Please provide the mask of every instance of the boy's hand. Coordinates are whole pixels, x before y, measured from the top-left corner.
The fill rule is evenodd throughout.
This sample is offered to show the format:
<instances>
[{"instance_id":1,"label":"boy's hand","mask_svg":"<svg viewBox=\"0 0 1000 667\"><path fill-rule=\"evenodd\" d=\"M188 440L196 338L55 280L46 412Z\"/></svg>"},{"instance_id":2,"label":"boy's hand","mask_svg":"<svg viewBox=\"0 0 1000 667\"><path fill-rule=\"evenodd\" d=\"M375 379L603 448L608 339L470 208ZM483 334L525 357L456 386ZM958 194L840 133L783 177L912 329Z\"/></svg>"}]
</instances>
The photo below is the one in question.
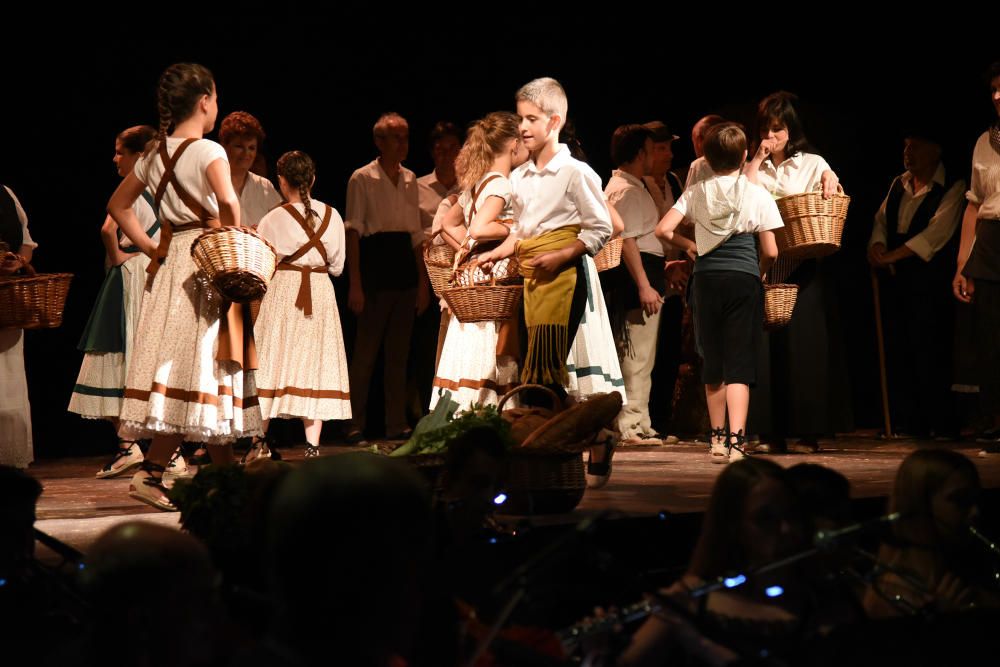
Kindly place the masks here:
<instances>
[{"instance_id":1,"label":"boy's hand","mask_svg":"<svg viewBox=\"0 0 1000 667\"><path fill-rule=\"evenodd\" d=\"M666 280L669 288L683 294L686 290L691 271L691 264L686 260L680 259L666 262L664 271Z\"/></svg>"},{"instance_id":2,"label":"boy's hand","mask_svg":"<svg viewBox=\"0 0 1000 667\"><path fill-rule=\"evenodd\" d=\"M561 250L557 250L541 254L531 260L531 267L537 270L545 271L553 274L557 273L566 261L565 255Z\"/></svg>"}]
</instances>

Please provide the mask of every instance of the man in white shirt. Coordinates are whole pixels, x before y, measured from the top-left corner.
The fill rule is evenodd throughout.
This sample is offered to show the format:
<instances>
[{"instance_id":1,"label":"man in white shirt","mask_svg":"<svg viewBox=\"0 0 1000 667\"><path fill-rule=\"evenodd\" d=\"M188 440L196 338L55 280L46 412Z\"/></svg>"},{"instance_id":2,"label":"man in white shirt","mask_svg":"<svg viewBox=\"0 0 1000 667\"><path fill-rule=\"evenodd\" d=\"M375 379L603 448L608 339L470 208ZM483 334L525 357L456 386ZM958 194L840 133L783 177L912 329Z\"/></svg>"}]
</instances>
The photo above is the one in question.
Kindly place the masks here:
<instances>
[{"instance_id":1,"label":"man in white shirt","mask_svg":"<svg viewBox=\"0 0 1000 667\"><path fill-rule=\"evenodd\" d=\"M868 251L869 263L880 271L881 301L886 332L887 358L894 429L914 436L952 438L959 432L952 396L949 391L951 382L954 312L949 281L957 251L957 229L964 204L965 181L949 177L942 162L942 144L933 128L913 128L904 140L903 161L906 171L894 180L889 192L876 214Z\"/></svg>"},{"instance_id":2,"label":"man in white shirt","mask_svg":"<svg viewBox=\"0 0 1000 667\"><path fill-rule=\"evenodd\" d=\"M464 136L454 123L442 121L436 123L430 134L429 145L434 167L432 172L418 178L419 200L422 227L426 230L430 229L439 205L444 198L453 193L457 194L459 190L455 168L455 161L461 148Z\"/></svg>"},{"instance_id":3,"label":"man in white shirt","mask_svg":"<svg viewBox=\"0 0 1000 667\"><path fill-rule=\"evenodd\" d=\"M416 175L401 164L408 152L409 127L405 119L394 113L382 114L372 130L379 157L353 173L348 184L345 228L349 285L348 307L358 316L357 334L350 369L353 420L346 437L349 443L363 443L370 381L380 347L384 344L384 372L386 431L389 438L406 438L410 433L405 412L406 368L415 313L423 312L429 302L429 286L421 251L424 235L421 227Z\"/></svg>"},{"instance_id":4,"label":"man in white shirt","mask_svg":"<svg viewBox=\"0 0 1000 667\"><path fill-rule=\"evenodd\" d=\"M642 179L651 171L654 154L654 144L651 131L642 125L625 125L616 129L611 142L612 161L617 165L604 192L608 202L614 206L624 222L622 261L629 277L624 296L626 315L624 340L618 341L621 365L628 402L619 416L619 427L623 444L662 444L652 431L648 406L652 370L656 356L656 347L664 287L664 246L653 233L660 218L656 204Z\"/></svg>"},{"instance_id":5,"label":"man in white shirt","mask_svg":"<svg viewBox=\"0 0 1000 667\"><path fill-rule=\"evenodd\" d=\"M663 292L664 301L659 314L660 319L657 337L656 359L651 372L651 384L648 400L648 411L652 432L666 435L671 422L674 390L681 361L682 343L682 325L685 307L682 293L691 272L691 263L683 252L668 244L664 248L665 288ZM663 121L651 121L643 125L652 132L653 146L653 157L651 171L644 179L647 189L656 203L660 219L673 206L683 190L682 182L673 171L673 144L678 138ZM671 434L663 438L664 444L674 444L679 440Z\"/></svg>"}]
</instances>

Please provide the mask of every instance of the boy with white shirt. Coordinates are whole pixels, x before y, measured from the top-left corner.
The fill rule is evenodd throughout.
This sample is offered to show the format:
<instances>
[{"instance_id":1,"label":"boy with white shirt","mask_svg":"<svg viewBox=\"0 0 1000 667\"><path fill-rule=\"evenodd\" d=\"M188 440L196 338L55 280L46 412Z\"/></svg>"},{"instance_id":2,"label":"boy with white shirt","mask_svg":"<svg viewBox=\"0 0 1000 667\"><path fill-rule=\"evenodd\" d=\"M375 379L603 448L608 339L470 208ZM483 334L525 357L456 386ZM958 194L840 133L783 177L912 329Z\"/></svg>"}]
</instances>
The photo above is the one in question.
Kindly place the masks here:
<instances>
[{"instance_id":1,"label":"boy with white shirt","mask_svg":"<svg viewBox=\"0 0 1000 667\"><path fill-rule=\"evenodd\" d=\"M517 254L524 276L523 315L529 333L520 381L545 385L565 396L571 379L567 362L573 341L588 328L587 371L598 367L600 376L613 378L607 389L625 394L618 361L603 302L585 327L581 326L588 299L588 279L597 276L592 258L612 235L612 222L598 175L587 164L572 157L567 146L559 142L559 133L565 123L568 104L563 87L553 78L534 79L516 93L517 112L521 119L521 136L532 158L510 174L516 223L508 239L495 250L480 257L483 264ZM610 437L593 450L588 468L589 486L604 485L610 474L610 461L616 439ZM600 370L603 363L601 344L612 368ZM601 331L607 331L606 341L592 340ZM579 382L581 368L574 369ZM573 350L581 346L577 339Z\"/></svg>"},{"instance_id":2,"label":"boy with white shirt","mask_svg":"<svg viewBox=\"0 0 1000 667\"><path fill-rule=\"evenodd\" d=\"M584 254L595 255L611 237L612 223L597 174L586 164L572 157L567 146L559 143L559 133L566 120L567 100L561 85L552 78L541 78L524 85L516 95L518 113L521 117L522 138L532 158L511 174L516 224L508 240L494 251L483 255L481 262L495 261L516 254L525 274L524 307L529 340L521 381L564 387L568 379L566 360L582 311L570 306L579 302L579 260Z\"/></svg>"},{"instance_id":3,"label":"boy with white shirt","mask_svg":"<svg viewBox=\"0 0 1000 667\"><path fill-rule=\"evenodd\" d=\"M699 350L704 360L702 373L712 430L710 440L713 463L723 463L744 457L746 419L749 406L749 387L756 382L756 349L763 322L761 278L778 255L773 230L783 226L777 207L768 192L741 174L747 151L746 135L738 124L726 123L709 129L705 141L705 156L714 176L686 190L679 200L660 222L656 231L657 237L697 254L693 274L693 314ZM695 243L673 232L686 217L695 227Z\"/></svg>"}]
</instances>

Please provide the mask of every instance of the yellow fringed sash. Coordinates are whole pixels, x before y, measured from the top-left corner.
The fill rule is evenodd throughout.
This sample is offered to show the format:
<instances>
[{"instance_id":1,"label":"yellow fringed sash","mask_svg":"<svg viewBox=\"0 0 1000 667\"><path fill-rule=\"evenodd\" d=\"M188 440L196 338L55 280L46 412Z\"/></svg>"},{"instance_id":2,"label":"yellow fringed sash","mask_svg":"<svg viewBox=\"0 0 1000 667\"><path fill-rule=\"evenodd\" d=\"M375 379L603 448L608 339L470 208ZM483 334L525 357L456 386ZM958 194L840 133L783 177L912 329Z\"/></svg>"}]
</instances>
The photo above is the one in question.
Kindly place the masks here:
<instances>
[{"instance_id":1,"label":"yellow fringed sash","mask_svg":"<svg viewBox=\"0 0 1000 667\"><path fill-rule=\"evenodd\" d=\"M568 381L566 362L569 351L569 321L573 295L576 285L577 274L575 264L567 264L556 274L540 271L536 274L531 264L531 259L545 253L562 249L576 241L580 230L579 225L572 225L544 233L534 238L518 241L515 252L524 276L524 313L528 334L528 347L521 375L522 382L530 383L567 385Z\"/></svg>"}]
</instances>

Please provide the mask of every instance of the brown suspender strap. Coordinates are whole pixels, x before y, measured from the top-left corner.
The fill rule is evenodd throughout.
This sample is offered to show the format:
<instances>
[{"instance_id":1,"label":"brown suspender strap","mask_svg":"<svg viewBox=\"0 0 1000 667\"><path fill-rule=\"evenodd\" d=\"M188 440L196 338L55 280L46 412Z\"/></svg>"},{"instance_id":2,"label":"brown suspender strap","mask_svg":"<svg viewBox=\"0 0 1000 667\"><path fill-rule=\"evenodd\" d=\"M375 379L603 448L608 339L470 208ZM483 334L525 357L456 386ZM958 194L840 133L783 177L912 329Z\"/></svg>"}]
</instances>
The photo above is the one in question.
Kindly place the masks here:
<instances>
[{"instance_id":1,"label":"brown suspender strap","mask_svg":"<svg viewBox=\"0 0 1000 667\"><path fill-rule=\"evenodd\" d=\"M161 227L161 233L155 256L147 268L147 290L151 287L153 278L167 256L173 233L206 227L220 226L197 200L190 196L177 180L175 169L180 157L196 139L190 138L180 144L171 157L167 152L165 139L159 143L158 154L164 166L164 172L157 187L154 199L154 211L159 215L160 204L168 185L172 186L184 204L199 218L199 222L186 223L177 225L166 220Z\"/></svg>"},{"instance_id":2,"label":"brown suspender strap","mask_svg":"<svg viewBox=\"0 0 1000 667\"><path fill-rule=\"evenodd\" d=\"M480 184L479 188L471 190L471 203L470 218L467 222L467 227L471 227L472 220L475 216L477 212L477 202L488 184L495 179L500 178L500 174L493 174L487 178ZM471 252L473 245L468 230L466 236L462 242L460 251L455 254L455 258L453 269L457 269L466 256Z\"/></svg>"},{"instance_id":3,"label":"brown suspender strap","mask_svg":"<svg viewBox=\"0 0 1000 667\"><path fill-rule=\"evenodd\" d=\"M285 210L297 221L307 236L307 242L292 254L285 257L282 261L289 263L295 262L307 253L311 248L316 248L323 258L324 264L328 261L325 248L321 242L322 236L329 226L332 214L332 209L328 207L320 225L315 231L311 229L305 217L296 210L293 205L287 203L281 206Z\"/></svg>"},{"instance_id":4,"label":"brown suspender strap","mask_svg":"<svg viewBox=\"0 0 1000 667\"><path fill-rule=\"evenodd\" d=\"M484 191L486 186L492 181L500 177L500 174L494 174L483 181L478 190L473 190L472 194L471 215L473 219L477 212L477 203L478 199ZM471 226L472 219L468 221Z\"/></svg>"},{"instance_id":5,"label":"brown suspender strap","mask_svg":"<svg viewBox=\"0 0 1000 667\"><path fill-rule=\"evenodd\" d=\"M325 248L321 242L322 237L329 226L333 210L328 206L319 228L315 231L310 228L305 217L296 210L293 205L285 203L283 207L299 224L308 237L308 241L292 254L285 257L277 266L277 270L295 270L301 273L301 281L295 304L298 308L302 309L306 316L312 316L311 273L320 273L326 271L327 256ZM322 255L324 265L319 267L306 267L292 264L305 255L313 247Z\"/></svg>"},{"instance_id":6,"label":"brown suspender strap","mask_svg":"<svg viewBox=\"0 0 1000 667\"><path fill-rule=\"evenodd\" d=\"M158 211L162 199L165 194L167 184L173 186L175 192L184 204L203 222L213 218L197 200L186 191L177 179L176 172L176 166L180 158L189 146L195 142L192 137L183 141L172 156L168 155L165 141L161 141L158 150L159 156L164 165L164 173L158 186L154 200L155 207Z\"/></svg>"}]
</instances>

